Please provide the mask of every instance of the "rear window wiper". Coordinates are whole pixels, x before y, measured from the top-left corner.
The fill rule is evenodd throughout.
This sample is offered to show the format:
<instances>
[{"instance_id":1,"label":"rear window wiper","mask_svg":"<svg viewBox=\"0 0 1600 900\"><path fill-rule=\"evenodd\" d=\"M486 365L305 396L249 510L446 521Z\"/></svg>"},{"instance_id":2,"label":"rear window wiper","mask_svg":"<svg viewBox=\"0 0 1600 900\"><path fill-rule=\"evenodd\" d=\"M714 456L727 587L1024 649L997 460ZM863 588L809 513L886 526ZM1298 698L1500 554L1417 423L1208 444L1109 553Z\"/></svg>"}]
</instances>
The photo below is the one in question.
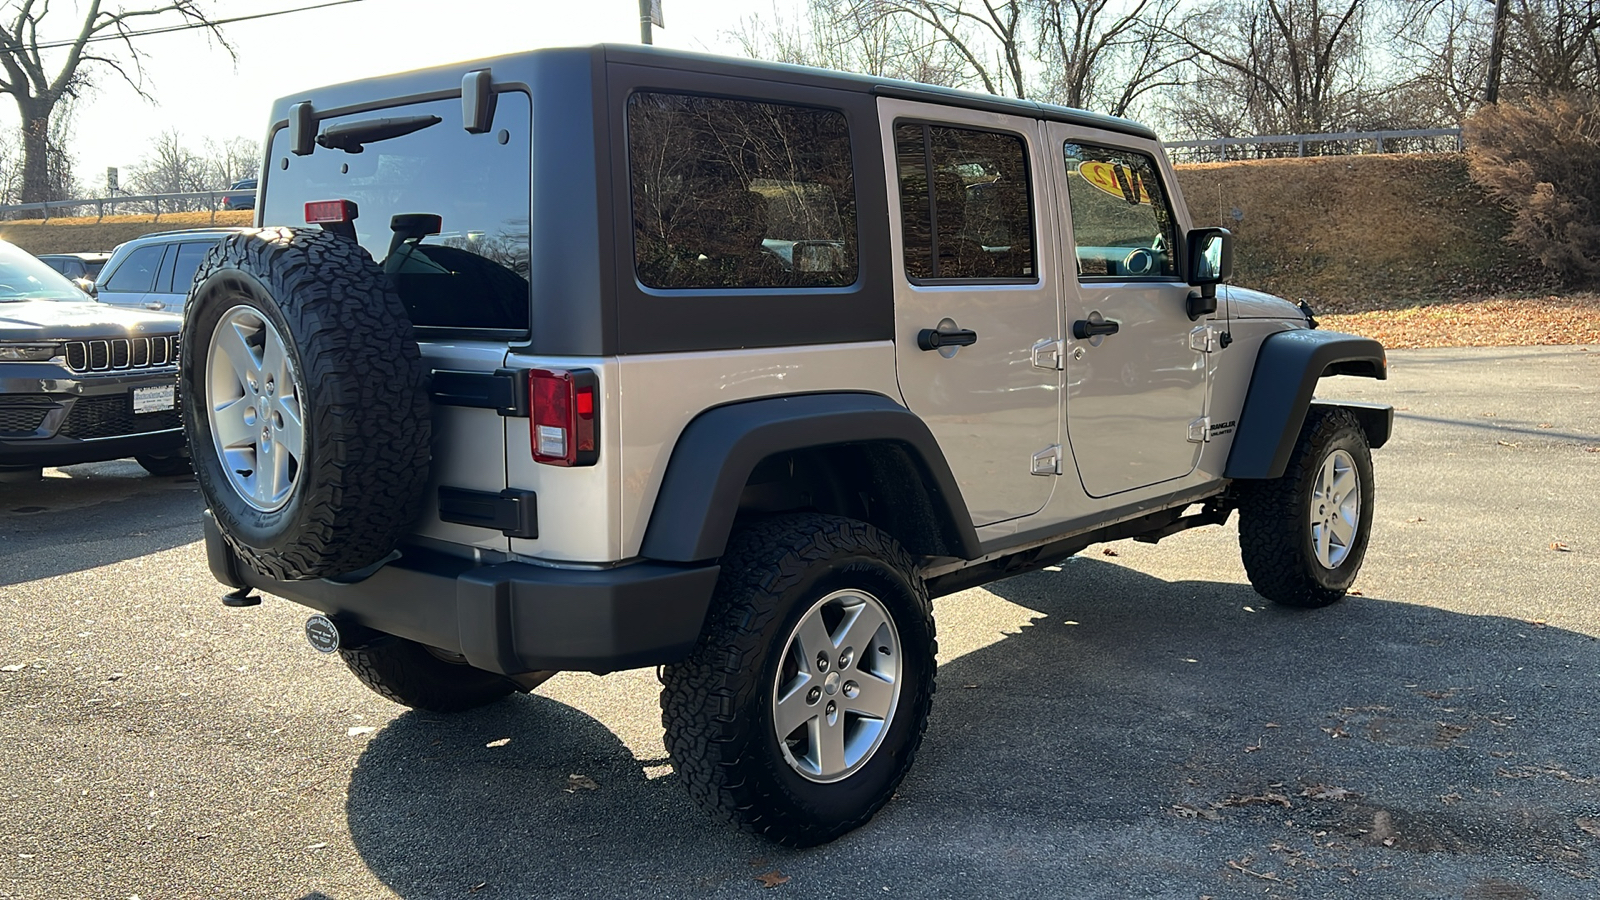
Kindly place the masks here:
<instances>
[{"instance_id":1,"label":"rear window wiper","mask_svg":"<svg viewBox=\"0 0 1600 900\"><path fill-rule=\"evenodd\" d=\"M329 126L316 137L316 143L324 148L342 150L348 153L361 153L365 145L410 134L432 126L442 121L440 117L433 115L379 118L345 123Z\"/></svg>"}]
</instances>

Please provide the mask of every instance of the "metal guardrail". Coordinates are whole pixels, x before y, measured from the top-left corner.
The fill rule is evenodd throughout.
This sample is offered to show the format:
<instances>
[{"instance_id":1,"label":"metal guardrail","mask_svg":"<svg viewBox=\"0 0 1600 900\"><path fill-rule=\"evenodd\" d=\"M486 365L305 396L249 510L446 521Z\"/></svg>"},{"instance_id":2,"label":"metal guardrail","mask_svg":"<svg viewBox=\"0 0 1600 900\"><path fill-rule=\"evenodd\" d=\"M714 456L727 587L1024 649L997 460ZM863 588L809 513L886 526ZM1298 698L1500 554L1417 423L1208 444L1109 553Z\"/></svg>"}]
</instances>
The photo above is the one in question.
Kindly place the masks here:
<instances>
[{"instance_id":1,"label":"metal guardrail","mask_svg":"<svg viewBox=\"0 0 1600 900\"><path fill-rule=\"evenodd\" d=\"M20 212L44 212L43 220L48 221L53 213L60 218L63 210L74 211L90 206L95 207L97 221L103 219L110 209L112 215L117 207L128 204L154 204L156 222L164 212L188 212L197 210L176 208L180 204L203 200L210 211L213 223L222 198L228 194L230 190L215 190L141 195L120 195L112 197L68 200L55 200L22 204L0 205L0 217L10 218L12 214ZM170 205L175 208L162 209L164 205Z\"/></svg>"},{"instance_id":2,"label":"metal guardrail","mask_svg":"<svg viewBox=\"0 0 1600 900\"><path fill-rule=\"evenodd\" d=\"M1289 135L1272 135L1165 142L1163 146L1169 151L1217 149L1221 160L1228 159L1228 148L1268 145L1296 145L1296 155L1305 157L1307 144L1356 144L1364 142L1372 143L1376 153L1385 153L1385 141L1426 138L1453 138L1456 151L1463 149L1462 132L1459 128L1444 129L1417 129Z\"/></svg>"}]
</instances>

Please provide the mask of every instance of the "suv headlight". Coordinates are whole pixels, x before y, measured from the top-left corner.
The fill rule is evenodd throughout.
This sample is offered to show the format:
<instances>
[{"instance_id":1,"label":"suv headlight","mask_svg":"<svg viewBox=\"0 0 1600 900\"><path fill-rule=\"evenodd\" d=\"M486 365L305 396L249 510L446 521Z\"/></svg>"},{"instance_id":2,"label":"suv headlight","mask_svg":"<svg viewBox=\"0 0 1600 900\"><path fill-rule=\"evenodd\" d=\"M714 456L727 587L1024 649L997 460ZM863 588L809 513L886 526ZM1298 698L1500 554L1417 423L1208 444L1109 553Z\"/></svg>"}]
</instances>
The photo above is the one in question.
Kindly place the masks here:
<instances>
[{"instance_id":1,"label":"suv headlight","mask_svg":"<svg viewBox=\"0 0 1600 900\"><path fill-rule=\"evenodd\" d=\"M57 343L0 343L0 361L46 361L64 354L64 346Z\"/></svg>"}]
</instances>

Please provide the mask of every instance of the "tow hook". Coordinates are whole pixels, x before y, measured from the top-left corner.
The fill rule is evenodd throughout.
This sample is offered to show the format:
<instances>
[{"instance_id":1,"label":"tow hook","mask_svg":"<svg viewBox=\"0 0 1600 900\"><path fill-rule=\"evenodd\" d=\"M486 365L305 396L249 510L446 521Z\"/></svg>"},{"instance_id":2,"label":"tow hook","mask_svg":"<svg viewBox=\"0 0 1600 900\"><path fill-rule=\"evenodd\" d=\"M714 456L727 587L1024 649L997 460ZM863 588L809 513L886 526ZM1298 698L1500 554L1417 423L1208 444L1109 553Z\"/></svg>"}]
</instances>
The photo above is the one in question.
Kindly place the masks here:
<instances>
[{"instance_id":1,"label":"tow hook","mask_svg":"<svg viewBox=\"0 0 1600 900\"><path fill-rule=\"evenodd\" d=\"M309 617L304 628L306 638L313 649L322 654L330 654L338 650L341 644L341 637L339 629L332 619L320 614Z\"/></svg>"},{"instance_id":2,"label":"tow hook","mask_svg":"<svg viewBox=\"0 0 1600 900\"><path fill-rule=\"evenodd\" d=\"M245 586L228 593L221 598L224 606L232 608L241 608L261 605L261 596L253 594L253 588Z\"/></svg>"}]
</instances>

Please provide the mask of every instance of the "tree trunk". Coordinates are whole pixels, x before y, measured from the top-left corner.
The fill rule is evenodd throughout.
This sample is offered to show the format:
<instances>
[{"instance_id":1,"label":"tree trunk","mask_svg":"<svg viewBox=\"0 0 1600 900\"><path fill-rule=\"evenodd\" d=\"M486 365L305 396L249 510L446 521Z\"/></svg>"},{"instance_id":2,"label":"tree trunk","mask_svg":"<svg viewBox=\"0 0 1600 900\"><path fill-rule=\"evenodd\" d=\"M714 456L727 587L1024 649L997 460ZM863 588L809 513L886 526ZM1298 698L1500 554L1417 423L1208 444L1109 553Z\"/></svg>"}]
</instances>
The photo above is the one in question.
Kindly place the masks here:
<instances>
[{"instance_id":1,"label":"tree trunk","mask_svg":"<svg viewBox=\"0 0 1600 900\"><path fill-rule=\"evenodd\" d=\"M48 167L49 163L48 142L51 105L35 100L19 103L22 123L23 151L23 181L21 193L21 203L31 203L63 198L52 197Z\"/></svg>"}]
</instances>

